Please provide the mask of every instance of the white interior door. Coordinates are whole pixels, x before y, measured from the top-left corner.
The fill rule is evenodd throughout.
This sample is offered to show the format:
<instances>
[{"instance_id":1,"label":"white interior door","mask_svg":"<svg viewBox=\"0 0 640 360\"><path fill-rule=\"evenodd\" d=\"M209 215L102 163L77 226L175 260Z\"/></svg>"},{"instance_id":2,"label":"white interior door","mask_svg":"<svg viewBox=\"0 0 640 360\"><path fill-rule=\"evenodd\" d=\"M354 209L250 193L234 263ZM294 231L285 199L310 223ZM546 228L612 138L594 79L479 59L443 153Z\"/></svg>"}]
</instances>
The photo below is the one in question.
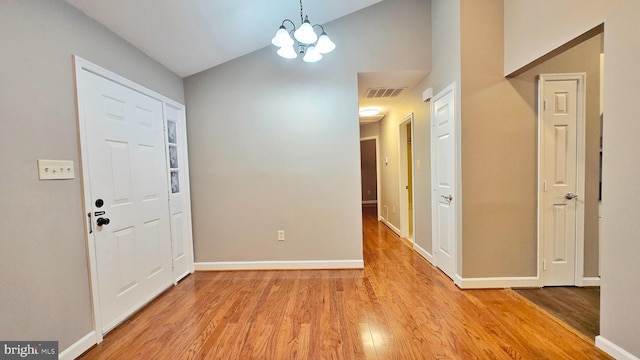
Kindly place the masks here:
<instances>
[{"instance_id":1,"label":"white interior door","mask_svg":"<svg viewBox=\"0 0 640 360\"><path fill-rule=\"evenodd\" d=\"M455 119L454 105L455 93L453 83L434 97L431 102L432 132L432 182L433 186L432 209L432 219L434 255L435 264L453 280L456 273L456 204L457 200L456 187Z\"/></svg>"},{"instance_id":2,"label":"white interior door","mask_svg":"<svg viewBox=\"0 0 640 360\"><path fill-rule=\"evenodd\" d=\"M541 90L540 157L540 205L542 276L543 286L576 285L576 268L583 266L577 264L578 238L582 236L581 231L583 212L580 208L582 200L579 195L584 193L584 175L580 175L579 168L584 173L584 146L580 139L579 133L582 128L580 119L580 85L579 78L567 78L561 75L541 75L539 86ZM578 165L582 160L582 166Z\"/></svg>"},{"instance_id":3,"label":"white interior door","mask_svg":"<svg viewBox=\"0 0 640 360\"><path fill-rule=\"evenodd\" d=\"M83 158L87 161L82 165L88 168L89 178L83 180L88 183L91 201L92 226L97 275L98 299L102 333L106 333L173 283L168 201L166 165L162 102L84 70L79 73L79 104L84 125Z\"/></svg>"}]
</instances>

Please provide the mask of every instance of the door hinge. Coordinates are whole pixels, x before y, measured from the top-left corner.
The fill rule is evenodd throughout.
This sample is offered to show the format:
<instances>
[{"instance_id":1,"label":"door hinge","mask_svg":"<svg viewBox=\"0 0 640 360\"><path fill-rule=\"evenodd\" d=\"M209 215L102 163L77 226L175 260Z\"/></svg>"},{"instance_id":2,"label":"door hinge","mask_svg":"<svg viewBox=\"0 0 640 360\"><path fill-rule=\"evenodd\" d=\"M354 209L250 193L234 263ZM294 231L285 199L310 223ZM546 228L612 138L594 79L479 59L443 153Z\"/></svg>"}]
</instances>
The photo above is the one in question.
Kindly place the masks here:
<instances>
[{"instance_id":1,"label":"door hinge","mask_svg":"<svg viewBox=\"0 0 640 360\"><path fill-rule=\"evenodd\" d=\"M547 109L547 100L543 100L543 110L546 111Z\"/></svg>"},{"instance_id":2,"label":"door hinge","mask_svg":"<svg viewBox=\"0 0 640 360\"><path fill-rule=\"evenodd\" d=\"M544 188L544 192L547 192L547 183L545 180L543 183Z\"/></svg>"},{"instance_id":3,"label":"door hinge","mask_svg":"<svg viewBox=\"0 0 640 360\"><path fill-rule=\"evenodd\" d=\"M547 269L547 264L546 260L543 260L543 271L546 271Z\"/></svg>"}]
</instances>

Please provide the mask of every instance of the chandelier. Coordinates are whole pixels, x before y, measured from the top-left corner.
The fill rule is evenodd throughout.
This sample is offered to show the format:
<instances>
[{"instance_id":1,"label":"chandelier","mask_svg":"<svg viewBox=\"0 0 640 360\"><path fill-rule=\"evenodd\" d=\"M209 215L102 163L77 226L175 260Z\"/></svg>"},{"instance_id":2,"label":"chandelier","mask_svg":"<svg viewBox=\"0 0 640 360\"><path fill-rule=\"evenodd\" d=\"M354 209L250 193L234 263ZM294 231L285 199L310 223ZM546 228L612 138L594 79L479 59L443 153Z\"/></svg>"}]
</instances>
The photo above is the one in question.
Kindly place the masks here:
<instances>
[{"instance_id":1,"label":"chandelier","mask_svg":"<svg viewBox=\"0 0 640 360\"><path fill-rule=\"evenodd\" d=\"M319 61L323 58L323 54L326 54L334 50L336 45L332 42L324 30L323 26L316 24L312 26L306 14L303 18L303 9L302 0L300 0L300 17L301 25L297 28L291 19L284 19L272 40L272 44L279 48L277 54L282 57L288 59L294 59L300 54L305 62L315 62ZM322 31L319 37L314 30L314 27L319 27ZM291 24L293 30L288 30L285 26L287 22ZM293 48L297 47L297 51Z\"/></svg>"}]
</instances>

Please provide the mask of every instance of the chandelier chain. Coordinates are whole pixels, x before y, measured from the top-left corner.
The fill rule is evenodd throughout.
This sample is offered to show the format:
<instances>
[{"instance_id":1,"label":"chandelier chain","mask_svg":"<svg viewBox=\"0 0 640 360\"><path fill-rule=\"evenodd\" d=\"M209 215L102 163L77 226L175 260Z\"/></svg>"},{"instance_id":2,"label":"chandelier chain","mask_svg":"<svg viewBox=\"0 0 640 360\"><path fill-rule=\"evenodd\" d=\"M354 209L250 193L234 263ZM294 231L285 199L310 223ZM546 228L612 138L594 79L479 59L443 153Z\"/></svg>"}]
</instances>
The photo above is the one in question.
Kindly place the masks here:
<instances>
[{"instance_id":1,"label":"chandelier chain","mask_svg":"<svg viewBox=\"0 0 640 360\"><path fill-rule=\"evenodd\" d=\"M303 7L302 0L300 0L300 12L301 24L302 24L304 20L303 19Z\"/></svg>"}]
</instances>

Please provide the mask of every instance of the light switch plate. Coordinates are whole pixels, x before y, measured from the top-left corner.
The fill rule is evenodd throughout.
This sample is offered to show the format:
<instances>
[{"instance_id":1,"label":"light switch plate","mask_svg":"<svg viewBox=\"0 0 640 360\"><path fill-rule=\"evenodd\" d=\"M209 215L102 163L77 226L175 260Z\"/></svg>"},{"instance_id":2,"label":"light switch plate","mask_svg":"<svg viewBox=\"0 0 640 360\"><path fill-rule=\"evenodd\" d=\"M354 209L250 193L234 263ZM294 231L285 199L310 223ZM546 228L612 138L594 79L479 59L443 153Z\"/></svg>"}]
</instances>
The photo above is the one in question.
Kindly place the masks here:
<instances>
[{"instance_id":1,"label":"light switch plate","mask_svg":"<svg viewBox=\"0 0 640 360\"><path fill-rule=\"evenodd\" d=\"M73 179L75 178L74 165L73 161L69 160L46 160L40 159L37 161L38 165L38 172L40 180L54 180Z\"/></svg>"}]
</instances>

